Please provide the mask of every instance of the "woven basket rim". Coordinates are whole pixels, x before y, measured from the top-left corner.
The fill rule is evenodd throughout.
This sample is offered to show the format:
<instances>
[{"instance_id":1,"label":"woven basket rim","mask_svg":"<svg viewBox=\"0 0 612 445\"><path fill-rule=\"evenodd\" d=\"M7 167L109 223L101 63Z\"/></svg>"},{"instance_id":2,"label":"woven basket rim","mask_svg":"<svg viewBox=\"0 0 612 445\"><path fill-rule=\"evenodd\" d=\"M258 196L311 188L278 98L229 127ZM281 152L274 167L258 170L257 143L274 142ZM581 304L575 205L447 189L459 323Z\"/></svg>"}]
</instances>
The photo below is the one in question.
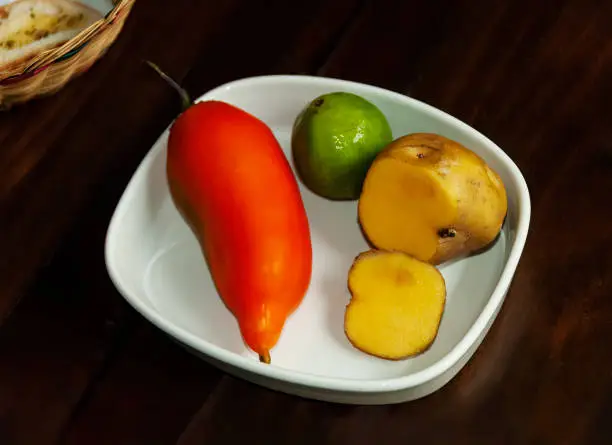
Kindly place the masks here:
<instances>
[{"instance_id":1,"label":"woven basket rim","mask_svg":"<svg viewBox=\"0 0 612 445\"><path fill-rule=\"evenodd\" d=\"M82 49L96 35L116 20L119 15L127 10L129 6L135 2L135 0L112 0L114 4L112 8L105 16L93 23L71 39L55 47L43 51L4 72L0 74L0 84L5 83L7 81L12 82L36 74L50 65L59 60L63 60L67 57L72 57ZM85 3L81 0L75 0L81 3Z\"/></svg>"}]
</instances>

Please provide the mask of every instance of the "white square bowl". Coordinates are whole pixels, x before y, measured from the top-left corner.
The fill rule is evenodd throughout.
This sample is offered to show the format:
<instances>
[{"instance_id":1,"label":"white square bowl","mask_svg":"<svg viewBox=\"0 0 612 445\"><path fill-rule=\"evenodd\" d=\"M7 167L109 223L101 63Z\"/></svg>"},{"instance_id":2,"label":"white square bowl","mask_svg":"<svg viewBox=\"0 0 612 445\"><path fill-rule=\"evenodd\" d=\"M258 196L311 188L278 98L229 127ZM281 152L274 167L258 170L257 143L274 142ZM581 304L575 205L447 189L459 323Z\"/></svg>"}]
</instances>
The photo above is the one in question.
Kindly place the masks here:
<instances>
[{"instance_id":1,"label":"white square bowl","mask_svg":"<svg viewBox=\"0 0 612 445\"><path fill-rule=\"evenodd\" d=\"M301 305L288 319L278 344L272 351L272 365L261 364L242 342L236 321L218 296L195 237L180 216L170 198L165 173L167 129L144 159L126 188L110 223L105 248L107 270L116 287L129 303L148 320L193 352L231 374L270 388L305 397L342 403L365 404L397 403L422 397L442 387L465 365L487 333L503 302L525 244L530 218L530 198L524 178L514 162L494 143L467 125L439 110L403 95L369 85L335 79L307 76L275 75L242 79L220 86L202 96L199 100L217 99L231 103L255 115L271 127L290 161L290 136L294 119L303 107L320 94L336 91L349 91L360 95L376 104L387 116L395 138L410 132L435 132L459 141L484 158L500 175L508 191L508 214L501 235L490 250L440 267L447 284L447 303L437 338L431 348L417 357L400 361L387 361L364 354L351 346L343 332L344 309L349 300L347 274L354 257L369 248L357 224L357 202L333 202L317 197L299 183L310 223L313 248L313 271L311 285Z\"/></svg>"}]
</instances>

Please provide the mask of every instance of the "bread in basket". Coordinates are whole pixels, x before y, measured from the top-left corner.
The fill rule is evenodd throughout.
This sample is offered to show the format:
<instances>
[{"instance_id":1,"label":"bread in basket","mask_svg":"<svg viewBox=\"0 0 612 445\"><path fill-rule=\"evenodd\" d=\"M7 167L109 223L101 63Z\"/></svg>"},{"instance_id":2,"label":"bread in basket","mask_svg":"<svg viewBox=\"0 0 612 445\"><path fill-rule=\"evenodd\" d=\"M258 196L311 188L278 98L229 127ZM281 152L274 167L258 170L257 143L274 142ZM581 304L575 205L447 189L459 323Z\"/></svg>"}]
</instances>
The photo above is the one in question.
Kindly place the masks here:
<instances>
[{"instance_id":1,"label":"bread in basket","mask_svg":"<svg viewBox=\"0 0 612 445\"><path fill-rule=\"evenodd\" d=\"M27 101L39 96L55 93L73 78L84 72L102 56L115 40L122 28L135 0L114 0L110 10L106 15L82 2L71 0L16 0L0 8L0 108L9 108L15 104Z\"/></svg>"}]
</instances>

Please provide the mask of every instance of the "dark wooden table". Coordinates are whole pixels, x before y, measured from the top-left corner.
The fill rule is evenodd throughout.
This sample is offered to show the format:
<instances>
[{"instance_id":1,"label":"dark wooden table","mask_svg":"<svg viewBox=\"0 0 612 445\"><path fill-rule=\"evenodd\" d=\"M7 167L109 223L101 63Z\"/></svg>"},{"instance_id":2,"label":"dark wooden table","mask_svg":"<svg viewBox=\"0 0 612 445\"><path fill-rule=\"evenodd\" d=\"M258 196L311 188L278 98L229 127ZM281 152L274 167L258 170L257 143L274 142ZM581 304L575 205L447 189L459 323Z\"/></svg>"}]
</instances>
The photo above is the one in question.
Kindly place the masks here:
<instances>
[{"instance_id":1,"label":"dark wooden table","mask_svg":"<svg viewBox=\"0 0 612 445\"><path fill-rule=\"evenodd\" d=\"M612 3L604 1L436 1L430 0L358 1L138 0L119 40L99 63L56 95L0 114L0 239L2 244L0 293L0 445L97 444L143 445L240 443L283 444L612 444L612 60ZM179 111L176 95L141 61L145 58L156 61L195 95L239 77L272 73L310 73L372 83L415 97L453 114L492 138L516 161L526 177L533 198L532 224L527 246L504 307L486 340L464 370L441 391L416 402L393 406L364 407L327 404L276 393L225 375L182 350L128 307L112 286L104 268L103 243L109 218L128 179L153 142Z\"/></svg>"}]
</instances>

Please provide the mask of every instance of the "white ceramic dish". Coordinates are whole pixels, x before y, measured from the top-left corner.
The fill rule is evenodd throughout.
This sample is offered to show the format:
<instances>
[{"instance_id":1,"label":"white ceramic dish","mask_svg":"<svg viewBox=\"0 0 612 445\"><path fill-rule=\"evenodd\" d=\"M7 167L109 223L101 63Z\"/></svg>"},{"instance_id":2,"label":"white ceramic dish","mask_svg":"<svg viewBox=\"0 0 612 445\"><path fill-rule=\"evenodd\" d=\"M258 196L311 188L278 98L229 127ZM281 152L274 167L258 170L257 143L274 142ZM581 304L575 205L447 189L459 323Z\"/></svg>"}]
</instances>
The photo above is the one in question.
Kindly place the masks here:
<instances>
[{"instance_id":1,"label":"white ceramic dish","mask_svg":"<svg viewBox=\"0 0 612 445\"><path fill-rule=\"evenodd\" d=\"M81 2L90 6L96 9L102 13L105 14L112 10L113 6L112 0L80 0Z\"/></svg>"},{"instance_id":2,"label":"white ceramic dish","mask_svg":"<svg viewBox=\"0 0 612 445\"><path fill-rule=\"evenodd\" d=\"M106 243L106 263L111 279L128 302L147 319L192 351L230 373L267 387L310 398L345 403L368 404L396 403L422 397L438 389L451 379L469 359L484 337L500 309L526 241L530 216L530 201L527 186L517 166L500 148L475 130L443 112L408 97L376 87L334 79L304 76L264 76L235 81L221 86L202 96L199 100L214 99L226 101L251 112L270 126L288 154L291 128L296 115L310 100L323 93L342 90L357 93L377 104L389 119L395 137L415 131L436 132L462 142L479 154L501 175L508 191L509 211L502 235L488 252L440 267L447 283L448 297L445 312L436 341L427 352L415 358L394 362L371 357L353 348L343 334L343 315L349 296L346 285L347 272L355 256L368 248L356 222L356 202L331 202L315 196L300 184L311 227L314 260L311 286L301 305L288 320L278 345L272 350L272 365L259 364L256 356L244 346L235 320L223 304L216 292L195 238L177 212L169 196L165 174L166 130L138 168L119 202L109 227Z\"/></svg>"}]
</instances>

